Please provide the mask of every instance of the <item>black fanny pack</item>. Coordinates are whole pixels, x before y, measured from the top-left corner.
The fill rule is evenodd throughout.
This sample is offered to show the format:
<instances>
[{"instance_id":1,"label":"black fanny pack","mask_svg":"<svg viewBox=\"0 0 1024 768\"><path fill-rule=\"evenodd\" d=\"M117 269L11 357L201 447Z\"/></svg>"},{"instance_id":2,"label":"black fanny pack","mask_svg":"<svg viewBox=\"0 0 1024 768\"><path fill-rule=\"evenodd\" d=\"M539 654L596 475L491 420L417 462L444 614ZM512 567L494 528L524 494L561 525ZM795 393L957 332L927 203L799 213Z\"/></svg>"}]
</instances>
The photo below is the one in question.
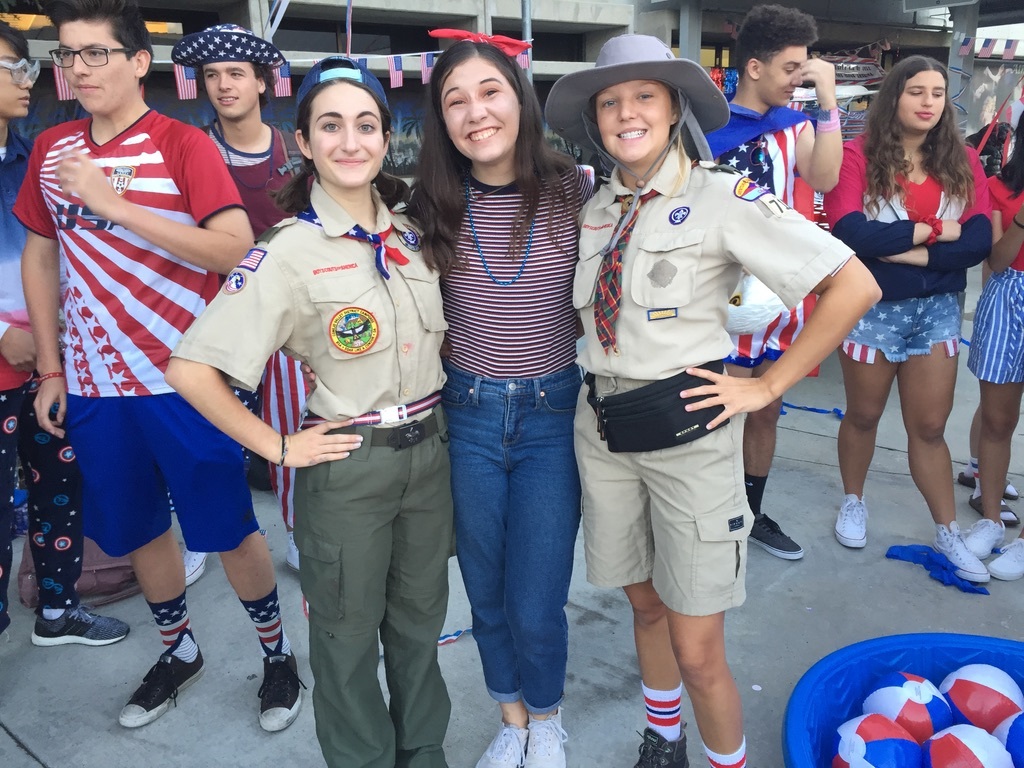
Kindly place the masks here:
<instances>
[{"instance_id":1,"label":"black fanny pack","mask_svg":"<svg viewBox=\"0 0 1024 768\"><path fill-rule=\"evenodd\" d=\"M588 374L585 379L589 389L588 402L594 409L597 416L599 433L611 452L645 452L663 449L690 442L708 434L707 424L725 410L722 405L690 412L685 410L685 406L705 399L705 397L679 398L680 391L708 384L707 380L684 372L670 378L658 381L626 393L602 397L596 396L594 375ZM724 372L724 365L720 360L697 366L718 373ZM728 419L714 429L728 423Z\"/></svg>"}]
</instances>

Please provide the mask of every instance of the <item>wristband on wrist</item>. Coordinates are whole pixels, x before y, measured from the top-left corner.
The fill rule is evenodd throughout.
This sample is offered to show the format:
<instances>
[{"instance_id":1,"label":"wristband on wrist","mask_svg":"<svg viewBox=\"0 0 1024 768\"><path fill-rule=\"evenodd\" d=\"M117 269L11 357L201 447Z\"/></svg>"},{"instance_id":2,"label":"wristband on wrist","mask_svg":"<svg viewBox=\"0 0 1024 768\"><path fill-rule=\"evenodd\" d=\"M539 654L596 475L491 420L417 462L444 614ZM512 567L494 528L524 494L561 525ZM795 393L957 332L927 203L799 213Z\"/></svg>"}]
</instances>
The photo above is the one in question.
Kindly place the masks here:
<instances>
[{"instance_id":1,"label":"wristband on wrist","mask_svg":"<svg viewBox=\"0 0 1024 768\"><path fill-rule=\"evenodd\" d=\"M280 459L278 463L279 466L283 466L288 451L287 440L286 434L282 433L281 436L281 454Z\"/></svg>"},{"instance_id":2,"label":"wristband on wrist","mask_svg":"<svg viewBox=\"0 0 1024 768\"><path fill-rule=\"evenodd\" d=\"M65 378L65 373L61 371L57 371L39 375L37 379L40 382L56 378Z\"/></svg>"},{"instance_id":3,"label":"wristband on wrist","mask_svg":"<svg viewBox=\"0 0 1024 768\"><path fill-rule=\"evenodd\" d=\"M818 113L816 133L827 133L839 131L841 127L838 108L833 108L828 110L820 109Z\"/></svg>"},{"instance_id":4,"label":"wristband on wrist","mask_svg":"<svg viewBox=\"0 0 1024 768\"><path fill-rule=\"evenodd\" d=\"M943 230L943 221L935 216L928 216L922 218L919 222L930 226L932 231L923 245L929 246L934 245L942 234Z\"/></svg>"}]
</instances>

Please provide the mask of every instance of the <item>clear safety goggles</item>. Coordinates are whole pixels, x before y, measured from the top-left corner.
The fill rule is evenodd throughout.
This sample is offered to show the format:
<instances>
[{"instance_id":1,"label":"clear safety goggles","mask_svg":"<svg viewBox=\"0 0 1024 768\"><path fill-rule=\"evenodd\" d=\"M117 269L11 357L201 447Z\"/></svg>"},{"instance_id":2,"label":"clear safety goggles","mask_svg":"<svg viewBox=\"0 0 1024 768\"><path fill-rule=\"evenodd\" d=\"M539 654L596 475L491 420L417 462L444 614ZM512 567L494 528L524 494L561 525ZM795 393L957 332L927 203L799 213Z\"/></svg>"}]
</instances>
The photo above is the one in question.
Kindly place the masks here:
<instances>
[{"instance_id":1,"label":"clear safety goggles","mask_svg":"<svg viewBox=\"0 0 1024 768\"><path fill-rule=\"evenodd\" d=\"M19 86L27 84L31 85L35 83L40 73L40 64L38 60L34 60L30 61L23 58L16 62L0 61L0 67L9 70L14 84Z\"/></svg>"}]
</instances>

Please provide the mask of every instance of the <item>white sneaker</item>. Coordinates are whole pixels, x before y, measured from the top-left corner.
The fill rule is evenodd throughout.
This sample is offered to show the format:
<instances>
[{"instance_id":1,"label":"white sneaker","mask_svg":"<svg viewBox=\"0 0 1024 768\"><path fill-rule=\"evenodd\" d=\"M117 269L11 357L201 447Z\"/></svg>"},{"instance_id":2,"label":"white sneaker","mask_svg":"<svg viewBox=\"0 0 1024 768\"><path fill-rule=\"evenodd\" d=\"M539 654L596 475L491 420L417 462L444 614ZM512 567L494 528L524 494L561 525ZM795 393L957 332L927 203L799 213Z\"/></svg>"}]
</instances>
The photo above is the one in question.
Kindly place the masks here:
<instances>
[{"instance_id":1,"label":"white sneaker","mask_svg":"<svg viewBox=\"0 0 1024 768\"><path fill-rule=\"evenodd\" d=\"M287 536L288 540L288 549L286 557L286 565L291 569L295 571L299 571L299 552L295 543L294 536L294 531L289 531Z\"/></svg>"},{"instance_id":2,"label":"white sneaker","mask_svg":"<svg viewBox=\"0 0 1024 768\"><path fill-rule=\"evenodd\" d=\"M568 740L568 736L561 726L561 710L559 710L546 719L536 719L531 716L528 723L529 736L528 747L525 762L525 768L566 768L566 758L563 744Z\"/></svg>"},{"instance_id":3,"label":"white sneaker","mask_svg":"<svg viewBox=\"0 0 1024 768\"><path fill-rule=\"evenodd\" d=\"M968 531L964 539L968 549L975 556L981 560L988 558L992 553L993 549L1001 546L1005 535L1005 526L1002 522L996 523L984 517L974 524Z\"/></svg>"},{"instance_id":4,"label":"white sneaker","mask_svg":"<svg viewBox=\"0 0 1024 768\"><path fill-rule=\"evenodd\" d=\"M935 550L945 555L955 567L957 576L968 581L978 583L984 583L990 581L990 575L984 564L968 549L957 522L953 520L948 527L940 524L936 524L936 534L933 546Z\"/></svg>"},{"instance_id":5,"label":"white sneaker","mask_svg":"<svg viewBox=\"0 0 1024 768\"><path fill-rule=\"evenodd\" d=\"M530 731L525 728L521 728L502 722L500 730L483 755L476 764L476 768L521 768L524 762L526 746Z\"/></svg>"},{"instance_id":6,"label":"white sneaker","mask_svg":"<svg viewBox=\"0 0 1024 768\"><path fill-rule=\"evenodd\" d=\"M843 545L849 548L863 548L866 544L866 522L868 514L864 501L853 494L847 494L840 509L834 530L836 539Z\"/></svg>"},{"instance_id":7,"label":"white sneaker","mask_svg":"<svg viewBox=\"0 0 1024 768\"><path fill-rule=\"evenodd\" d=\"M190 586L200 578L205 572L205 564L208 553L200 552L194 552L186 548L183 553L183 558L185 573L185 585Z\"/></svg>"},{"instance_id":8,"label":"white sneaker","mask_svg":"<svg viewBox=\"0 0 1024 768\"><path fill-rule=\"evenodd\" d=\"M1024 539L1017 538L1008 545L1002 548L1000 556L995 559L988 564L988 569L991 575L998 579L1006 581L1018 580L1024 576Z\"/></svg>"}]
</instances>

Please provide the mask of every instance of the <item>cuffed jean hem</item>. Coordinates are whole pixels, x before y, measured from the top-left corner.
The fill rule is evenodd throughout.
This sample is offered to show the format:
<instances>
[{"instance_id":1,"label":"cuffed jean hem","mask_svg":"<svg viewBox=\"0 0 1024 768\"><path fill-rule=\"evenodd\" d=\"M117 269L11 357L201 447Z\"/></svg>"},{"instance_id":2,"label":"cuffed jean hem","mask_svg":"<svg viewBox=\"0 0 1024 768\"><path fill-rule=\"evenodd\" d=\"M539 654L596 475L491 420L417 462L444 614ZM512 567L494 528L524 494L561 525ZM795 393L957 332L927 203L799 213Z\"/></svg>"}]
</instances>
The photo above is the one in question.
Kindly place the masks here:
<instances>
[{"instance_id":1,"label":"cuffed jean hem","mask_svg":"<svg viewBox=\"0 0 1024 768\"><path fill-rule=\"evenodd\" d=\"M523 698L521 692L509 693L499 693L487 688L488 695L495 701L500 704L511 704L522 701L529 714L536 716L550 714L558 710L564 698L560 697L555 703L549 706L541 707L534 707Z\"/></svg>"}]
</instances>

